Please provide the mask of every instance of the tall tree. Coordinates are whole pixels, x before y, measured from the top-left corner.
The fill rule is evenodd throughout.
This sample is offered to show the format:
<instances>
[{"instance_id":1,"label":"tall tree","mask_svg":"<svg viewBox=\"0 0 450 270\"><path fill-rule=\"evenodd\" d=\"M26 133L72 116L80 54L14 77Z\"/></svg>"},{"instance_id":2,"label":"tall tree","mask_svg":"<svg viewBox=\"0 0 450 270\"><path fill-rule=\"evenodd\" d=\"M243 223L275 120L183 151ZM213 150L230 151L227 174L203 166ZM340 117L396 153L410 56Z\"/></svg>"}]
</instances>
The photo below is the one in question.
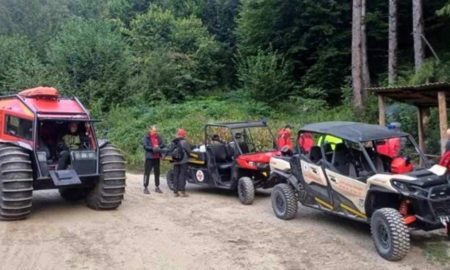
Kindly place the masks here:
<instances>
[{"instance_id":1,"label":"tall tree","mask_svg":"<svg viewBox=\"0 0 450 270\"><path fill-rule=\"evenodd\" d=\"M424 35L423 9L422 0L413 0L413 30L414 46L415 64L416 74L420 71L424 62L425 56L424 47L424 43L423 39Z\"/></svg>"},{"instance_id":2,"label":"tall tree","mask_svg":"<svg viewBox=\"0 0 450 270\"><path fill-rule=\"evenodd\" d=\"M398 17L398 11L397 13L398 5L397 0L389 0L389 61L388 65L389 83L390 85L394 84L397 78L397 74L398 58L397 54L398 50L398 36L397 31L398 25L397 21Z\"/></svg>"},{"instance_id":3,"label":"tall tree","mask_svg":"<svg viewBox=\"0 0 450 270\"><path fill-rule=\"evenodd\" d=\"M368 60L367 45L367 41L366 20L366 0L362 0L361 17L362 24L361 28L362 36L362 63L363 83L363 87L364 89L370 87L371 83L370 78L369 64ZM365 90L363 90L363 96L365 96Z\"/></svg>"},{"instance_id":4,"label":"tall tree","mask_svg":"<svg viewBox=\"0 0 450 270\"><path fill-rule=\"evenodd\" d=\"M353 0L353 8L352 31L352 74L353 96L353 103L355 107L360 108L363 106L363 96L362 92L363 88L362 67L362 17L362 0Z\"/></svg>"}]
</instances>

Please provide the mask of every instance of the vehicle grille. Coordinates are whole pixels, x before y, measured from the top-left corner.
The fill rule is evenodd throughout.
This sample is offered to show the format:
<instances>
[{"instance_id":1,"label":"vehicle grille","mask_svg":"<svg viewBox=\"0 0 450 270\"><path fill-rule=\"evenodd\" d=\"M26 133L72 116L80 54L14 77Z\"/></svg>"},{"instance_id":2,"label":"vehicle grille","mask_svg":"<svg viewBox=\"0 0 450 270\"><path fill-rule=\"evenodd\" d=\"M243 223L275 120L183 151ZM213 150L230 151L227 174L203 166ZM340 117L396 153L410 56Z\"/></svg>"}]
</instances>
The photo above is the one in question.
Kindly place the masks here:
<instances>
[{"instance_id":1,"label":"vehicle grille","mask_svg":"<svg viewBox=\"0 0 450 270\"><path fill-rule=\"evenodd\" d=\"M432 202L432 207L435 213L436 217L447 216L449 216L450 214L450 200L443 200L445 201L436 202Z\"/></svg>"}]
</instances>

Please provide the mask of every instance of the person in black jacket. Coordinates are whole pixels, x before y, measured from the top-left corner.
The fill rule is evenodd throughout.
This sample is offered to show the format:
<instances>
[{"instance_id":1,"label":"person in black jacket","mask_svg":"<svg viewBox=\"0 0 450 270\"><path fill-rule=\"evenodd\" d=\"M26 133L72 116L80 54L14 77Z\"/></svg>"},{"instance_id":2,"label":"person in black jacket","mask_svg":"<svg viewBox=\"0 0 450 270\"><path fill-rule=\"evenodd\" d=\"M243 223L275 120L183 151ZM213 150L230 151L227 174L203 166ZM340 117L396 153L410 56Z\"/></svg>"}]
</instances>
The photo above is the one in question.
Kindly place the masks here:
<instances>
[{"instance_id":1,"label":"person in black jacket","mask_svg":"<svg viewBox=\"0 0 450 270\"><path fill-rule=\"evenodd\" d=\"M172 151L175 149L176 145L180 145L184 152L183 158L178 161L174 161L174 197L189 197L185 192L186 181L186 177L188 170L188 166L189 156L191 152L191 148L189 144L185 139L186 133L184 129L178 129L178 137L172 141L171 149ZM180 196L179 191L181 194Z\"/></svg>"},{"instance_id":2,"label":"person in black jacket","mask_svg":"<svg viewBox=\"0 0 450 270\"><path fill-rule=\"evenodd\" d=\"M162 153L166 147L162 138L157 132L156 126L151 126L148 133L143 137L142 142L144 148L146 153L145 156L145 165L143 181L144 189L144 194L150 194L150 191L148 189L150 174L152 169L154 169L155 187L156 185L155 192L158 193L163 193L159 187L160 183L160 160Z\"/></svg>"}]
</instances>

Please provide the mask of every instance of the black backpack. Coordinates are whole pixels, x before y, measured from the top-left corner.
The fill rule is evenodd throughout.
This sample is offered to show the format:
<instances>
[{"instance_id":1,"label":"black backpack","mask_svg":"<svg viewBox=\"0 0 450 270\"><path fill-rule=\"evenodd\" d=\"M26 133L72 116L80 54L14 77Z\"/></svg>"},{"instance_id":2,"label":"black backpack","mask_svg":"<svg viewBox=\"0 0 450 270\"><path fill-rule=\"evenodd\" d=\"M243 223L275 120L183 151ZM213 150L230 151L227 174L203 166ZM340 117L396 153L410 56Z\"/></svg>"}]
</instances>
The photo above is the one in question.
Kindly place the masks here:
<instances>
[{"instance_id":1,"label":"black backpack","mask_svg":"<svg viewBox=\"0 0 450 270\"><path fill-rule=\"evenodd\" d=\"M179 141L174 141L173 149L171 153L171 156L174 161L181 161L184 157L184 148L182 146L180 141L178 140Z\"/></svg>"}]
</instances>

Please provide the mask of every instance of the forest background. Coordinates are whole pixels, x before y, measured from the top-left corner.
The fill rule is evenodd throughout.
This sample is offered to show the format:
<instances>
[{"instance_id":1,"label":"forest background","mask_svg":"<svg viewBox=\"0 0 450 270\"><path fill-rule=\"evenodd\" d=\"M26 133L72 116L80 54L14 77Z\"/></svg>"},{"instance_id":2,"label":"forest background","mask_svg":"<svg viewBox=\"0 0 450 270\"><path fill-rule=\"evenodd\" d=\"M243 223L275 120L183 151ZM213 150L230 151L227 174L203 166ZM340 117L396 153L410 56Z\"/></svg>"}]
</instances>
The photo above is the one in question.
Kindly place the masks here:
<instances>
[{"instance_id":1,"label":"forest background","mask_svg":"<svg viewBox=\"0 0 450 270\"><path fill-rule=\"evenodd\" d=\"M150 125L156 125L168 143L180 126L186 129L191 143L197 144L203 141L202 127L208 122L257 120L267 119L274 132L289 122L297 129L306 123L334 120L349 120L377 123L376 98L369 96L360 104L355 104L355 79L352 75L352 36L355 7L355 2L362 2L364 10L362 21L368 77L362 86L412 85L450 80L450 1L443 0L387 0L383 1L347 0L79 0L0 0L0 94L9 94L40 85L56 87L63 95L79 97L87 106L95 118L104 120L97 125L99 136L108 138L120 147L126 156L129 169L141 169L144 155L140 141ZM424 47L424 60L419 70L415 61L413 31L413 5L419 2L423 7L424 35L436 54L428 46ZM417 137L416 108L390 102L387 108L388 122L400 122L404 130ZM397 7L395 28L398 41L395 81L389 79L390 17L393 2ZM432 109L427 132L427 151L435 154L439 152L438 116Z\"/></svg>"}]
</instances>

